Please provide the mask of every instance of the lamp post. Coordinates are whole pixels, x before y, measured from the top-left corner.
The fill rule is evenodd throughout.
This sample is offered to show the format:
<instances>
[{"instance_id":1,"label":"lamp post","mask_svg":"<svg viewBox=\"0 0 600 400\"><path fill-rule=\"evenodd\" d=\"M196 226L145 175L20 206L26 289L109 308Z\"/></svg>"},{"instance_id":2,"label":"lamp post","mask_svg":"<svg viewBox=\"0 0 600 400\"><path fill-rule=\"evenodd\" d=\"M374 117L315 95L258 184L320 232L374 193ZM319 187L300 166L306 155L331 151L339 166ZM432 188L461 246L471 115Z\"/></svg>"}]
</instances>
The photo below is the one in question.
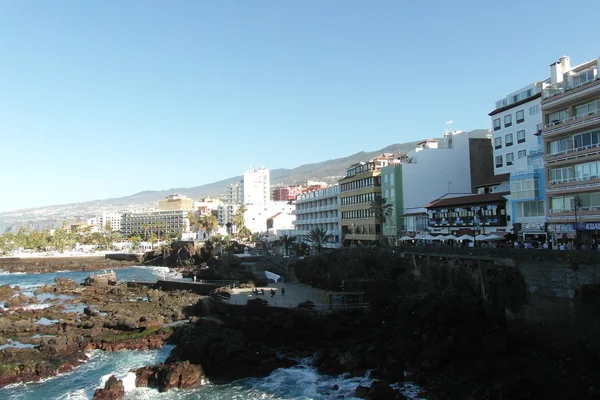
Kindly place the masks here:
<instances>
[{"instance_id":1,"label":"lamp post","mask_svg":"<svg viewBox=\"0 0 600 400\"><path fill-rule=\"evenodd\" d=\"M578 217L578 208L582 206L581 205L580 199L577 195L573 200L575 219L575 249L579 250L579 236Z\"/></svg>"},{"instance_id":2,"label":"lamp post","mask_svg":"<svg viewBox=\"0 0 600 400\"><path fill-rule=\"evenodd\" d=\"M354 247L355 245L355 224L353 223L351 224L352 228L352 236L351 247Z\"/></svg>"}]
</instances>

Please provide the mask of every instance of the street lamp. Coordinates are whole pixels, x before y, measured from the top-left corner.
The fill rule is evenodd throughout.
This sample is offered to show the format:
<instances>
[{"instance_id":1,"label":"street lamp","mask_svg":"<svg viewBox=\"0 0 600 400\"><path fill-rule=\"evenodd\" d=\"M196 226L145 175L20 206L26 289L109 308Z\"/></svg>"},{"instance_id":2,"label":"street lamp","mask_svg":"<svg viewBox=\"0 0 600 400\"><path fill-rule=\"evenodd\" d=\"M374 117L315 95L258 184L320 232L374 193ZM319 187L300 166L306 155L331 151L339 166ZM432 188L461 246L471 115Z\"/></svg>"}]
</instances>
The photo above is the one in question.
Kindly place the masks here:
<instances>
[{"instance_id":1,"label":"street lamp","mask_svg":"<svg viewBox=\"0 0 600 400\"><path fill-rule=\"evenodd\" d=\"M582 206L581 205L580 199L577 195L573 200L574 211L575 217L575 235L576 233L575 240L575 249L579 249L579 237L578 216L578 212L577 214L578 208Z\"/></svg>"},{"instance_id":2,"label":"street lamp","mask_svg":"<svg viewBox=\"0 0 600 400\"><path fill-rule=\"evenodd\" d=\"M354 247L355 243L355 224L353 223L351 224L352 228L352 236L351 247Z\"/></svg>"}]
</instances>

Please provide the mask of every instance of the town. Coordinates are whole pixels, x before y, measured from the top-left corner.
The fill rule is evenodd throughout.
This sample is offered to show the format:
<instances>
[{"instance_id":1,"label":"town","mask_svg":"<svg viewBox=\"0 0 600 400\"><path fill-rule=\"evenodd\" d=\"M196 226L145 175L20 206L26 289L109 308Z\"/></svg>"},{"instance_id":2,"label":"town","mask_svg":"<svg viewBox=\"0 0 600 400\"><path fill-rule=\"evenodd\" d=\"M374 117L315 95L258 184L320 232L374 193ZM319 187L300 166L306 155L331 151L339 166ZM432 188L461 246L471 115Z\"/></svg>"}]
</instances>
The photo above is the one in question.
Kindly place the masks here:
<instances>
[{"instance_id":1,"label":"town","mask_svg":"<svg viewBox=\"0 0 600 400\"><path fill-rule=\"evenodd\" d=\"M291 186L271 186L269 170L264 167L244 171L243 180L228 185L226 193L218 197L208 197L198 200L174 193L158 203L158 211L144 212L105 213L86 220L65 223L63 230L117 234L124 238L132 238L137 251L151 249L165 239L204 240L216 235L256 241L275 240L284 236L309 244L318 242L325 247L349 247L426 245L497 246L555 249L595 249L600 238L600 122L600 58L572 66L569 57L565 56L550 64L550 77L539 77L526 87L511 91L494 104L489 114L491 129L479 129L468 132L452 129L450 120L443 139L426 139L406 153L384 153L348 167L346 174L334 185L311 181ZM7 236L0 240L4 252L14 251L16 246Z\"/></svg>"}]
</instances>

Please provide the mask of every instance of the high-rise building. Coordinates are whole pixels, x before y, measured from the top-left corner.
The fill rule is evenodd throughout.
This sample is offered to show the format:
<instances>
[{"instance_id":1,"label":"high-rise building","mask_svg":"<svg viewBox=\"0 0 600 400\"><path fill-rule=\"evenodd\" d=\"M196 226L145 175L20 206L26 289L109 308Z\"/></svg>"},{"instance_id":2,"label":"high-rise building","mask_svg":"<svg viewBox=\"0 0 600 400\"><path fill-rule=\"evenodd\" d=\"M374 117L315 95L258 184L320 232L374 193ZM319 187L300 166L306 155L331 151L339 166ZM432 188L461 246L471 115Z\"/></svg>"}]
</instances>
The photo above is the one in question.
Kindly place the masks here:
<instances>
[{"instance_id":1,"label":"high-rise building","mask_svg":"<svg viewBox=\"0 0 600 400\"><path fill-rule=\"evenodd\" d=\"M597 242L600 238L600 67L600 58L572 67L569 57L564 56L550 66L550 81L543 84L541 108L544 125L541 132L544 144L544 157L547 182L546 194L548 229L554 241L574 240L576 244L589 245L592 239Z\"/></svg>"},{"instance_id":2,"label":"high-rise building","mask_svg":"<svg viewBox=\"0 0 600 400\"><path fill-rule=\"evenodd\" d=\"M239 181L230 184L227 186L226 203L231 204L241 204L243 201L243 181Z\"/></svg>"},{"instance_id":3,"label":"high-rise building","mask_svg":"<svg viewBox=\"0 0 600 400\"><path fill-rule=\"evenodd\" d=\"M270 176L269 171L266 167L262 167L245 172L243 179L243 204L263 204L270 201Z\"/></svg>"},{"instance_id":4,"label":"high-rise building","mask_svg":"<svg viewBox=\"0 0 600 400\"><path fill-rule=\"evenodd\" d=\"M325 246L330 247L338 247L340 243L339 212L339 194L340 186L336 185L328 188L317 190L299 195L296 199L295 208L293 212L296 216L295 225L295 235L299 241L309 241L309 231L319 228L331 235L330 243Z\"/></svg>"}]
</instances>

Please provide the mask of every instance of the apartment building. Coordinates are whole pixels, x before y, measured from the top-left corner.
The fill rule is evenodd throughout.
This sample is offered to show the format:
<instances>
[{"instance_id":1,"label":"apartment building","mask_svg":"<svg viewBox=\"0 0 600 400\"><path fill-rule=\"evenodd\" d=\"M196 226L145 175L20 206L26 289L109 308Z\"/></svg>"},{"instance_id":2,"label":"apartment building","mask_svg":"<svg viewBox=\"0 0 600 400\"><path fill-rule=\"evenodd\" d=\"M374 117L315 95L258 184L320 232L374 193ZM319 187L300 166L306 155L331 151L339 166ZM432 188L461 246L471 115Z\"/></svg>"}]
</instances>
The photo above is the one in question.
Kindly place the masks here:
<instances>
[{"instance_id":1,"label":"apartment building","mask_svg":"<svg viewBox=\"0 0 600 400\"><path fill-rule=\"evenodd\" d=\"M339 196L340 192L340 186L336 185L330 187L305 193L297 196L293 212L296 216L294 233L298 241L308 242L310 231L318 228L327 231L332 237L327 247L339 247L341 235L339 226L340 218L339 214L340 204Z\"/></svg>"},{"instance_id":2,"label":"apartment building","mask_svg":"<svg viewBox=\"0 0 600 400\"><path fill-rule=\"evenodd\" d=\"M271 197L270 184L270 173L268 169L264 167L261 167L256 169L244 172L243 183L242 198L244 204L261 204L268 203Z\"/></svg>"},{"instance_id":3,"label":"apartment building","mask_svg":"<svg viewBox=\"0 0 600 400\"><path fill-rule=\"evenodd\" d=\"M173 210L169 211L161 211L145 213L123 213L121 219L121 232L124 236L139 235L144 235L154 233L161 237L166 233L180 233L189 232L190 226L187 210Z\"/></svg>"},{"instance_id":4,"label":"apartment building","mask_svg":"<svg viewBox=\"0 0 600 400\"><path fill-rule=\"evenodd\" d=\"M106 232L108 227L113 232L119 232L121 229L121 214L117 212L111 213L103 213L101 216L88 219L87 224L92 226L92 232Z\"/></svg>"},{"instance_id":5,"label":"apartment building","mask_svg":"<svg viewBox=\"0 0 600 400\"><path fill-rule=\"evenodd\" d=\"M194 208L194 200L186 196L174 193L168 196L164 199L159 201L159 211L172 211L181 210L192 211Z\"/></svg>"},{"instance_id":6,"label":"apartment building","mask_svg":"<svg viewBox=\"0 0 600 400\"><path fill-rule=\"evenodd\" d=\"M431 139L423 141L405 155L381 169L382 187L382 195L392 207L393 212L383 225L383 233L389 243L393 244L398 236L432 233L427 223L427 211L425 206L434 200L450 194L454 196L467 195L474 193L476 187L488 181L493 175L491 135L487 128L468 132L460 131L450 131L445 133L443 141Z\"/></svg>"},{"instance_id":7,"label":"apartment building","mask_svg":"<svg viewBox=\"0 0 600 400\"><path fill-rule=\"evenodd\" d=\"M339 180L340 192L340 227L343 246L364 246L383 242L382 221L370 204L381 197L381 170L388 165L401 162L405 159L406 155L394 153L384 153L365 162L361 162L351 165L347 170L346 176Z\"/></svg>"},{"instance_id":8,"label":"apartment building","mask_svg":"<svg viewBox=\"0 0 600 400\"><path fill-rule=\"evenodd\" d=\"M303 193L304 189L302 186L298 185L296 186L292 186L278 187L273 190L272 195L273 201L291 201L295 200L297 196Z\"/></svg>"},{"instance_id":9,"label":"apartment building","mask_svg":"<svg viewBox=\"0 0 600 400\"><path fill-rule=\"evenodd\" d=\"M227 187L226 199L226 203L231 204L241 204L243 201L243 181L240 181L229 184Z\"/></svg>"},{"instance_id":10,"label":"apartment building","mask_svg":"<svg viewBox=\"0 0 600 400\"><path fill-rule=\"evenodd\" d=\"M564 56L550 66L551 77L549 82L543 85L541 108L543 120L542 135L545 153L544 159L547 182L546 192L548 229L554 241L573 239L579 243L585 243L592 239L600 239L600 75L600 58L572 67L569 57Z\"/></svg>"},{"instance_id":11,"label":"apartment building","mask_svg":"<svg viewBox=\"0 0 600 400\"><path fill-rule=\"evenodd\" d=\"M514 233L522 239L546 240L545 176L543 162L543 145L541 136L542 126L541 100L543 83L548 83L549 79L543 82L535 82L510 94L496 102L496 107L490 114L492 125L494 167L495 175L510 174L510 195L507 205L511 212Z\"/></svg>"}]
</instances>

